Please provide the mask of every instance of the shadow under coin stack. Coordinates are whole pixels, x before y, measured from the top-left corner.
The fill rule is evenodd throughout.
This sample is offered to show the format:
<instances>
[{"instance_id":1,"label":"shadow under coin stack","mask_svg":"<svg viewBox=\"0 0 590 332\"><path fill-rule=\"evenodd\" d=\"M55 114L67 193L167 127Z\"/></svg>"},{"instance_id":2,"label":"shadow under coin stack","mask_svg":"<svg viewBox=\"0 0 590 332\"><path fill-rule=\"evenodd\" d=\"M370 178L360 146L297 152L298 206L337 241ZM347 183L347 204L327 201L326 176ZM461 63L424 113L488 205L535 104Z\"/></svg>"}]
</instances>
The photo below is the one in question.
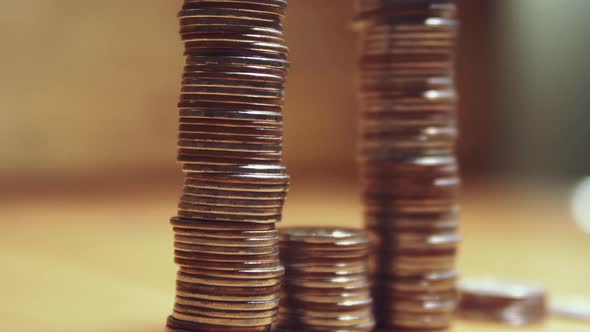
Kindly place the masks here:
<instances>
[{"instance_id":1,"label":"shadow under coin stack","mask_svg":"<svg viewBox=\"0 0 590 332\"><path fill-rule=\"evenodd\" d=\"M182 163L185 179L177 217L172 218L175 236L175 261L178 265L176 303L167 323L167 332L216 331L254 332L270 330L270 325L277 319L280 291L280 281L284 273L278 256L279 240L275 224L281 220L282 210L288 189L289 177L282 165L283 98L288 66L282 23L286 8L286 0L185 0L179 16L186 57L179 108L178 160Z\"/></svg>"},{"instance_id":2,"label":"shadow under coin stack","mask_svg":"<svg viewBox=\"0 0 590 332\"><path fill-rule=\"evenodd\" d=\"M280 257L286 271L282 286L279 320L273 330L277 332L313 331L330 332L355 332L372 331L374 323L367 262L369 246L367 232L360 230L337 228L332 229L309 227L279 229L280 243Z\"/></svg>"},{"instance_id":3,"label":"shadow under coin stack","mask_svg":"<svg viewBox=\"0 0 590 332\"><path fill-rule=\"evenodd\" d=\"M360 158L366 225L370 233L372 248L370 264L373 286L377 324L380 330L443 330L451 325L457 304L456 277L454 263L459 237L457 232L458 210L456 195L460 180L454 146L457 138L453 75L457 25L454 1L445 0L356 0L357 14L355 24L362 35L360 87L362 112Z\"/></svg>"}]
</instances>

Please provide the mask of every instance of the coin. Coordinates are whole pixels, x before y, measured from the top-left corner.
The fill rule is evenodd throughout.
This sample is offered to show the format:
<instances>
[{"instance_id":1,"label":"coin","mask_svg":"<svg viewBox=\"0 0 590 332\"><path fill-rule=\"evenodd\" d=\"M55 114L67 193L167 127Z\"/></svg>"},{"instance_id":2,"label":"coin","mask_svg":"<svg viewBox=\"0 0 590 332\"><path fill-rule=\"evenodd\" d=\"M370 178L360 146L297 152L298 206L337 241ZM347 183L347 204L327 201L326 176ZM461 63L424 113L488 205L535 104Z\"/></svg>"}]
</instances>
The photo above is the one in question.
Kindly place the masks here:
<instances>
[{"instance_id":1,"label":"coin","mask_svg":"<svg viewBox=\"0 0 590 332\"><path fill-rule=\"evenodd\" d=\"M547 306L546 293L543 287L535 284L505 281L491 278L473 278L462 280L459 284L459 288L461 292L461 299L459 307L459 314L462 318L467 319L489 321L493 321L511 325L524 325L536 323L544 320L547 314Z\"/></svg>"},{"instance_id":2,"label":"coin","mask_svg":"<svg viewBox=\"0 0 590 332\"><path fill-rule=\"evenodd\" d=\"M167 327L175 332L179 331L184 332L206 330L214 332L266 332L270 330L270 326L248 327L238 327L217 325L206 325L178 320L172 316L169 316L167 320Z\"/></svg>"}]
</instances>

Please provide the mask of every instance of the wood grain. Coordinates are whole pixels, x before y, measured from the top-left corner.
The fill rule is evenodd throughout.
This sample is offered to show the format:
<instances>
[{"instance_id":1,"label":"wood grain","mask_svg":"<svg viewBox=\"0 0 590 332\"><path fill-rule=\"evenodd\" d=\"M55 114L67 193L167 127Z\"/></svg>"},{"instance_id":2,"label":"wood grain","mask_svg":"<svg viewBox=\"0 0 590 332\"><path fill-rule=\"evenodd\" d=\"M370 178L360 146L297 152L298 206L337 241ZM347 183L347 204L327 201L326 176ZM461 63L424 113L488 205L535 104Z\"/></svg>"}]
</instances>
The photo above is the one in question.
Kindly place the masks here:
<instances>
[{"instance_id":1,"label":"wood grain","mask_svg":"<svg viewBox=\"0 0 590 332\"><path fill-rule=\"evenodd\" d=\"M177 190L168 189L123 195L32 197L26 200L3 200L0 204L0 218L2 222L0 262L2 267L0 317L3 331L36 332L75 332L163 331L163 323L173 304L175 269L172 259L172 233L167 220L174 212ZM590 294L590 267L587 256L590 251L590 234L581 233L569 219L566 192L558 189L548 192L531 187L525 190L480 186L476 189L463 192L462 232L465 237L458 262L464 276L491 275L520 280L533 280L545 284L553 296ZM322 186L295 187L291 194L283 225L328 225L361 226L361 208L354 188L333 183ZM518 331L580 332L589 330L590 325L571 321L551 319L544 325L511 330ZM498 331L500 326L458 322L453 331L477 332Z\"/></svg>"}]
</instances>

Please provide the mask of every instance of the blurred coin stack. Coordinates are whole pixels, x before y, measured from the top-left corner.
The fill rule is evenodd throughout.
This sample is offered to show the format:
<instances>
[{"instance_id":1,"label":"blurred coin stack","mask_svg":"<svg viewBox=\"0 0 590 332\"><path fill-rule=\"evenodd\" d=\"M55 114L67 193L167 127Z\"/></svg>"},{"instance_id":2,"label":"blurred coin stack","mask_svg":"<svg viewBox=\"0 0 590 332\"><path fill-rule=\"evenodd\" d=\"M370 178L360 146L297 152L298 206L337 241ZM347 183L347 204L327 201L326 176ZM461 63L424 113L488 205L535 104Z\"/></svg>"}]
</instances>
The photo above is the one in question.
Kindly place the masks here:
<instances>
[{"instance_id":1,"label":"blurred coin stack","mask_svg":"<svg viewBox=\"0 0 590 332\"><path fill-rule=\"evenodd\" d=\"M281 288L281 305L279 311L279 319L273 331L277 332L306 331L336 332L355 332L372 331L374 323L367 262L369 246L367 233L361 230L334 228L299 227L279 230L281 263L285 266L286 272Z\"/></svg>"},{"instance_id":2,"label":"blurred coin stack","mask_svg":"<svg viewBox=\"0 0 590 332\"><path fill-rule=\"evenodd\" d=\"M360 67L360 82L362 114L360 148L360 162L365 210L365 221L371 237L372 247L370 265L373 282L376 319L381 330L442 330L450 326L457 305L456 276L454 261L458 243L456 193L460 182L454 144L457 138L453 75L457 25L454 0L356 0L357 12L355 23L362 36Z\"/></svg>"},{"instance_id":3,"label":"blurred coin stack","mask_svg":"<svg viewBox=\"0 0 590 332\"><path fill-rule=\"evenodd\" d=\"M461 292L461 299L458 312L460 317L464 319L479 321L488 321L518 326L538 323L544 320L547 315L546 300L546 293L543 287L534 284L522 283L517 283L485 278L487 279L467 279L460 282L459 288Z\"/></svg>"},{"instance_id":4,"label":"blurred coin stack","mask_svg":"<svg viewBox=\"0 0 590 332\"><path fill-rule=\"evenodd\" d=\"M175 261L178 265L176 303L167 323L167 330L171 332L200 331L239 331L247 332L268 331L277 317L281 278L284 273L278 256L279 242L275 223L280 221L289 181L285 168L281 166L283 122L282 110L288 66L282 23L286 8L286 0L185 0L179 15L181 36L185 46L186 63L184 69L179 107L178 161L182 163L185 176L183 192L178 207L178 216L172 218L175 236Z\"/></svg>"}]
</instances>

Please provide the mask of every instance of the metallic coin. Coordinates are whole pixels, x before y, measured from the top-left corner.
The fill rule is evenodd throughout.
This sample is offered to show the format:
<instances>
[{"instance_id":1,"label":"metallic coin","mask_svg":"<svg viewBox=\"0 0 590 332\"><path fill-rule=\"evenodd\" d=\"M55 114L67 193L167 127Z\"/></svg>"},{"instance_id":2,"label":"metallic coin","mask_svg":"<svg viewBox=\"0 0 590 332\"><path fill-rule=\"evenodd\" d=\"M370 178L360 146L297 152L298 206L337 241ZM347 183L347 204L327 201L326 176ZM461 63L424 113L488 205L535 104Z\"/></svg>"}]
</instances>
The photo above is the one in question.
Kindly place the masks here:
<instances>
[{"instance_id":1,"label":"metallic coin","mask_svg":"<svg viewBox=\"0 0 590 332\"><path fill-rule=\"evenodd\" d=\"M288 228L283 228L279 230L279 235L284 243L291 247L300 244L308 248L317 248L321 250L322 245L326 248L341 247L345 248L360 247L365 247L368 243L367 233L362 230L342 228L328 228L306 227L292 227Z\"/></svg>"},{"instance_id":2,"label":"metallic coin","mask_svg":"<svg viewBox=\"0 0 590 332\"><path fill-rule=\"evenodd\" d=\"M429 314L397 313L395 315L391 315L384 317L378 317L377 319L382 322L383 327L388 327L402 329L411 329L434 330L443 330L449 328L453 320L453 315L448 313L438 314Z\"/></svg>"},{"instance_id":3,"label":"metallic coin","mask_svg":"<svg viewBox=\"0 0 590 332\"><path fill-rule=\"evenodd\" d=\"M271 6L280 8L285 9L287 6L287 0L231 0L230 2L237 4L255 4L267 6ZM228 2L228 0L185 0L184 3L187 4L200 3L204 2L211 3L219 3Z\"/></svg>"},{"instance_id":4,"label":"metallic coin","mask_svg":"<svg viewBox=\"0 0 590 332\"><path fill-rule=\"evenodd\" d=\"M187 95L191 94L199 98L204 98L201 100L211 100L224 99L226 97L251 98L282 99L283 95L282 91L271 90L240 87L227 87L205 86L194 85L188 86L186 85L182 87L181 92ZM273 100L273 103L281 103L282 101ZM220 96L217 98L212 97L208 99L208 96L216 96Z\"/></svg>"},{"instance_id":5,"label":"metallic coin","mask_svg":"<svg viewBox=\"0 0 590 332\"><path fill-rule=\"evenodd\" d=\"M260 160L270 163L280 162L282 157L282 152L260 152L243 150L239 151L224 151L200 148L182 148L182 147L177 150L179 155L179 161L199 161L200 158L227 158L227 160L242 160L242 164Z\"/></svg>"},{"instance_id":6,"label":"metallic coin","mask_svg":"<svg viewBox=\"0 0 590 332\"><path fill-rule=\"evenodd\" d=\"M272 130L275 129L280 129L283 127L283 123L278 121L270 122L264 122L253 120L243 120L221 119L223 120L208 118L180 117L178 122L191 125L205 125L222 130L227 127L250 128L255 128L259 130L266 129ZM225 112L230 112L230 110Z\"/></svg>"},{"instance_id":7,"label":"metallic coin","mask_svg":"<svg viewBox=\"0 0 590 332\"><path fill-rule=\"evenodd\" d=\"M271 230L275 230L275 225L271 225L255 224L245 225L242 223L238 223L224 222L220 223L212 222L207 220L191 219L185 219L181 217L171 217L171 223L173 226L186 228L191 229L200 230L223 231L252 231Z\"/></svg>"},{"instance_id":8,"label":"metallic coin","mask_svg":"<svg viewBox=\"0 0 590 332\"><path fill-rule=\"evenodd\" d=\"M179 11L178 16L180 19L189 18L239 18L248 20L272 22L281 20L279 16L269 13L258 12L252 11L227 8L191 8L189 9L183 9Z\"/></svg>"},{"instance_id":9,"label":"metallic coin","mask_svg":"<svg viewBox=\"0 0 590 332\"><path fill-rule=\"evenodd\" d=\"M285 200L287 192L286 188L282 191L269 191L265 192L260 190L252 192L241 190L224 190L193 187L185 186L183 189L183 193L190 196L194 196L198 198L206 198L222 202L225 200L250 200L258 202L259 201L278 201Z\"/></svg>"},{"instance_id":10,"label":"metallic coin","mask_svg":"<svg viewBox=\"0 0 590 332\"><path fill-rule=\"evenodd\" d=\"M253 310L230 310L226 308L222 309L212 309L194 306L189 306L177 303L174 307L174 311L179 313L186 314L208 317L222 318L245 319L251 319L271 317L276 316L277 310L275 309L255 311Z\"/></svg>"},{"instance_id":11,"label":"metallic coin","mask_svg":"<svg viewBox=\"0 0 590 332\"><path fill-rule=\"evenodd\" d=\"M193 203L180 202L178 206L181 211L185 211L199 213L231 215L239 216L256 217L262 217L269 216L273 217L281 214L282 208L274 208L270 207L266 208L233 207L221 206L208 205Z\"/></svg>"},{"instance_id":12,"label":"metallic coin","mask_svg":"<svg viewBox=\"0 0 590 332\"><path fill-rule=\"evenodd\" d=\"M242 286L238 285L226 286L222 286L206 284L201 284L190 282L186 282L181 280L177 280L177 289L180 289L188 293L199 294L217 295L222 294L228 296L252 296L256 297L261 296L273 296L278 294L280 285L260 286Z\"/></svg>"},{"instance_id":13,"label":"metallic coin","mask_svg":"<svg viewBox=\"0 0 590 332\"><path fill-rule=\"evenodd\" d=\"M279 304L279 300L271 301L257 301L235 302L216 301L204 300L197 300L185 297L177 296L175 302L181 305L204 308L233 311L239 311L243 310L250 311L269 310L273 310L277 309Z\"/></svg>"},{"instance_id":14,"label":"metallic coin","mask_svg":"<svg viewBox=\"0 0 590 332\"><path fill-rule=\"evenodd\" d=\"M199 257L190 257L186 258L180 257L175 257L174 262L181 267L226 270L230 271L238 269L259 268L272 268L280 266L279 260L264 260L248 261L250 260L233 261L221 260L211 261L210 257L204 256Z\"/></svg>"},{"instance_id":15,"label":"metallic coin","mask_svg":"<svg viewBox=\"0 0 590 332\"><path fill-rule=\"evenodd\" d=\"M169 316L167 320L167 327L175 329L181 329L182 332L197 331L205 330L213 332L266 332L270 331L270 326L248 327L237 327L218 325L199 324L178 320L171 316Z\"/></svg>"},{"instance_id":16,"label":"metallic coin","mask_svg":"<svg viewBox=\"0 0 590 332\"><path fill-rule=\"evenodd\" d=\"M217 144L205 143L206 147L202 148L186 147L180 147L177 149L179 156L187 156L191 163L198 162L206 158L217 158L227 160L241 161L242 164L257 162L271 164L275 164L280 162L282 158L282 153L281 149L273 148L272 149L267 146L257 147L261 150L267 150L265 151L257 151L252 149L252 146L247 146L231 144Z\"/></svg>"},{"instance_id":17,"label":"metallic coin","mask_svg":"<svg viewBox=\"0 0 590 332\"><path fill-rule=\"evenodd\" d=\"M222 243L225 241L240 241L243 239L250 239L254 238L263 239L273 239L278 237L278 231L273 229L267 230L222 230L198 229L179 226L173 228L174 233L178 235L188 236L202 238L207 238L214 242Z\"/></svg>"},{"instance_id":18,"label":"metallic coin","mask_svg":"<svg viewBox=\"0 0 590 332\"><path fill-rule=\"evenodd\" d=\"M347 304L352 305L360 305L364 306L368 303L371 302L372 298L370 294L366 292L360 291L362 292L343 292L333 295L327 294L319 294L298 293L294 294L288 293L283 295L304 303L317 303L332 304L336 306L345 305Z\"/></svg>"},{"instance_id":19,"label":"metallic coin","mask_svg":"<svg viewBox=\"0 0 590 332\"><path fill-rule=\"evenodd\" d=\"M212 127L204 125L184 124L180 124L178 129L182 132L191 133L214 133L212 134L218 133L226 135L233 134L241 136L262 136L260 137L269 136L273 137L282 135L282 130L274 128L251 128L247 127L245 128L228 126L223 128L223 131L220 132L220 128ZM189 108L192 107L187 105Z\"/></svg>"},{"instance_id":20,"label":"metallic coin","mask_svg":"<svg viewBox=\"0 0 590 332\"><path fill-rule=\"evenodd\" d=\"M253 20L241 17L218 17L183 17L179 18L181 30L188 27L211 27L216 26L222 28L229 27L252 28L267 28L281 31L283 30L283 26L281 22L273 21Z\"/></svg>"},{"instance_id":21,"label":"metallic coin","mask_svg":"<svg viewBox=\"0 0 590 332\"><path fill-rule=\"evenodd\" d=\"M384 310L388 310L397 313L422 313L427 314L450 313L454 313L458 303L458 292L454 289L437 292L397 292L393 297L386 295L376 295L375 300Z\"/></svg>"},{"instance_id":22,"label":"metallic coin","mask_svg":"<svg viewBox=\"0 0 590 332\"><path fill-rule=\"evenodd\" d=\"M229 197L241 196L264 199L280 199L284 198L288 188L289 179L266 176L267 177L253 177L243 176L241 177L237 174L229 174L219 176L229 179L233 178L241 182L222 181L225 179L211 179L212 173L207 174L208 178L200 178L194 173L186 173L191 176L185 179L184 193L190 195L220 197L228 197L224 195L230 195Z\"/></svg>"},{"instance_id":23,"label":"metallic coin","mask_svg":"<svg viewBox=\"0 0 590 332\"><path fill-rule=\"evenodd\" d=\"M300 263L296 263L290 262L286 268L291 272L295 274L315 275L332 274L351 274L364 273L367 268L367 262L365 261L360 262L356 262L348 263L333 263L333 262L321 264L305 262Z\"/></svg>"},{"instance_id":24,"label":"metallic coin","mask_svg":"<svg viewBox=\"0 0 590 332\"><path fill-rule=\"evenodd\" d=\"M282 152L282 145L238 143L231 143L208 141L186 140L182 139L178 141L178 147L190 154L192 148L198 153L204 150L219 152L224 152L231 153L238 152L242 154L246 154L249 153L259 155L268 155L273 157Z\"/></svg>"},{"instance_id":25,"label":"metallic coin","mask_svg":"<svg viewBox=\"0 0 590 332\"><path fill-rule=\"evenodd\" d=\"M547 316L546 294L544 288L534 284L509 282L490 278L484 278L480 279L467 279L460 282L459 287L462 294L459 309L460 316L468 319L492 321L499 322L511 325L525 325L535 323L543 320Z\"/></svg>"},{"instance_id":26,"label":"metallic coin","mask_svg":"<svg viewBox=\"0 0 590 332\"><path fill-rule=\"evenodd\" d=\"M192 203L198 203L206 205L218 206L241 207L264 208L281 208L284 204L284 199L266 200L259 200L237 199L227 199L215 197L206 197L198 196L187 194L183 194L180 199L181 202Z\"/></svg>"},{"instance_id":27,"label":"metallic coin","mask_svg":"<svg viewBox=\"0 0 590 332\"><path fill-rule=\"evenodd\" d=\"M230 156L226 154L225 155L218 153L208 153L204 151L199 155L195 155L194 151L189 154L184 154L183 151L179 151L178 156L176 160L182 163L206 163L217 164L222 163L239 165L240 164L249 164L256 163L266 165L275 165L280 163L281 161L280 155L276 158L269 159L268 157L262 158L254 158L250 155L246 155Z\"/></svg>"},{"instance_id":28,"label":"metallic coin","mask_svg":"<svg viewBox=\"0 0 590 332\"><path fill-rule=\"evenodd\" d=\"M244 80L242 76L241 80L236 78L233 79L225 77L223 79L217 78L205 78L207 77L193 78L187 77L182 79L181 85L187 87L207 87L230 88L241 88L263 90L279 93L285 89L285 82L269 82L254 80ZM203 72L200 76L207 75L207 72ZM231 111L238 111L238 109L228 110ZM203 57L207 59L212 57ZM209 108L203 108L206 110Z\"/></svg>"},{"instance_id":29,"label":"metallic coin","mask_svg":"<svg viewBox=\"0 0 590 332\"><path fill-rule=\"evenodd\" d=\"M201 104L206 103L218 103L218 105L222 105L233 108L233 106L238 107L250 107L266 111L280 111L275 108L283 105L283 98L252 95L226 95L211 93L199 93L195 91L183 91L180 95L180 99L184 108L191 103L197 102Z\"/></svg>"},{"instance_id":30,"label":"metallic coin","mask_svg":"<svg viewBox=\"0 0 590 332\"><path fill-rule=\"evenodd\" d=\"M260 247L238 248L241 249L248 249L237 251L232 254L231 251L213 251L215 250L208 251L209 249L203 246L188 245L176 242L174 244L175 250L174 252L176 257L190 259L195 259L208 260L212 262L233 262L256 261L274 261L278 256L278 248L272 246L267 249L266 247ZM258 254L250 249L261 249ZM210 247L214 249L218 247Z\"/></svg>"},{"instance_id":31,"label":"metallic coin","mask_svg":"<svg viewBox=\"0 0 590 332\"><path fill-rule=\"evenodd\" d=\"M196 299L210 301L235 302L245 302L249 301L260 302L269 302L273 303L280 300L279 294L273 293L256 295L252 294L238 295L229 295L225 294L221 295L215 294L211 294L193 290L187 289L181 287L177 287L176 291L176 295L184 298L191 299Z\"/></svg>"},{"instance_id":32,"label":"metallic coin","mask_svg":"<svg viewBox=\"0 0 590 332\"><path fill-rule=\"evenodd\" d=\"M402 277L400 278L392 278L382 281L380 287L385 288L397 294L401 292L444 292L455 287L458 277L458 273L455 271L448 271L444 272L433 272L428 274Z\"/></svg>"},{"instance_id":33,"label":"metallic coin","mask_svg":"<svg viewBox=\"0 0 590 332\"><path fill-rule=\"evenodd\" d=\"M243 246L215 246L216 243L212 242L203 245L191 244L184 242L174 241L174 247L176 251L185 251L193 253L202 253L222 255L254 255L277 254L279 249L278 244L267 246L253 246L249 247ZM185 241L190 241L186 237L180 236L181 239Z\"/></svg>"},{"instance_id":34,"label":"metallic coin","mask_svg":"<svg viewBox=\"0 0 590 332\"><path fill-rule=\"evenodd\" d=\"M310 317L302 317L303 322L307 325L312 326L335 327L345 327L362 325L369 324L373 322L373 315L367 315L365 316L357 316L359 317L351 316L346 316L340 317L333 319L322 319Z\"/></svg>"},{"instance_id":35,"label":"metallic coin","mask_svg":"<svg viewBox=\"0 0 590 332\"><path fill-rule=\"evenodd\" d=\"M278 15L284 16L285 12L284 6L280 6L268 5L264 3L246 2L208 1L185 1L182 9L204 9L208 8L221 9L235 9L255 12L270 13L280 14Z\"/></svg>"},{"instance_id":36,"label":"metallic coin","mask_svg":"<svg viewBox=\"0 0 590 332\"><path fill-rule=\"evenodd\" d=\"M172 316L176 319L188 322L203 324L216 325L227 325L236 327L241 326L247 327L258 326L263 326L272 324L276 319L276 317L254 318L216 318L207 316L203 316L194 314L189 314L173 311Z\"/></svg>"},{"instance_id":37,"label":"metallic coin","mask_svg":"<svg viewBox=\"0 0 590 332\"><path fill-rule=\"evenodd\" d=\"M282 122L283 118L281 113L274 112L238 110L233 111L219 110L209 110L187 109L179 109L179 116L185 118L213 119L220 120L252 121L267 122L271 123Z\"/></svg>"},{"instance_id":38,"label":"metallic coin","mask_svg":"<svg viewBox=\"0 0 590 332\"><path fill-rule=\"evenodd\" d=\"M207 68L195 68L187 67L182 76L184 81L190 80L194 81L209 80L227 80L228 82L237 81L242 81L243 85L267 85L282 86L286 81L284 71L280 70L279 71L267 70L263 71L257 70L249 71L245 71L240 68L229 68L222 70L203 70ZM227 56L258 57L262 56L266 57L270 54L261 54L265 52L255 50L228 53L227 51L208 48L201 48L193 47L190 54L186 55L198 56L217 57L222 55ZM274 57L280 60L286 57L280 53ZM200 104L201 107L212 107L206 104ZM274 111L281 111L275 108Z\"/></svg>"},{"instance_id":39,"label":"metallic coin","mask_svg":"<svg viewBox=\"0 0 590 332\"><path fill-rule=\"evenodd\" d=\"M199 274L209 276L226 278L249 279L259 279L278 278L283 276L285 271L282 266L279 266L275 268L259 268L241 269L223 270L203 268L195 268L181 267L179 271L185 272L191 274Z\"/></svg>"},{"instance_id":40,"label":"metallic coin","mask_svg":"<svg viewBox=\"0 0 590 332\"><path fill-rule=\"evenodd\" d=\"M217 286L240 287L261 287L279 285L280 283L280 278L258 279L243 279L227 278L213 277L189 274L184 272L179 271L177 274L177 280L193 284L197 284Z\"/></svg>"},{"instance_id":41,"label":"metallic coin","mask_svg":"<svg viewBox=\"0 0 590 332\"><path fill-rule=\"evenodd\" d=\"M250 248L255 247L263 247L274 246L278 244L278 237L257 237L222 240L218 238L204 237L199 237L175 234L174 238L175 242L192 245L208 246L216 248L223 247L233 248L240 247Z\"/></svg>"},{"instance_id":42,"label":"metallic coin","mask_svg":"<svg viewBox=\"0 0 590 332\"><path fill-rule=\"evenodd\" d=\"M245 185L252 184L257 186L274 185L284 185L289 183L290 178L287 174L273 173L254 172L243 174L233 173L211 173L205 174L191 173L187 181L204 181L226 183L234 183L237 185Z\"/></svg>"},{"instance_id":43,"label":"metallic coin","mask_svg":"<svg viewBox=\"0 0 590 332\"><path fill-rule=\"evenodd\" d=\"M449 252L444 255L440 254L420 255L416 254L412 255L408 254L403 254L389 253L376 257L377 263L370 259L370 271L396 277L401 277L428 274L439 271L447 271L453 269L455 262L455 252Z\"/></svg>"},{"instance_id":44,"label":"metallic coin","mask_svg":"<svg viewBox=\"0 0 590 332\"><path fill-rule=\"evenodd\" d=\"M370 232L371 236L375 239L374 245L411 251L416 250L449 249L456 249L461 237L458 233L454 232L425 233L401 232L378 233Z\"/></svg>"}]
</instances>

